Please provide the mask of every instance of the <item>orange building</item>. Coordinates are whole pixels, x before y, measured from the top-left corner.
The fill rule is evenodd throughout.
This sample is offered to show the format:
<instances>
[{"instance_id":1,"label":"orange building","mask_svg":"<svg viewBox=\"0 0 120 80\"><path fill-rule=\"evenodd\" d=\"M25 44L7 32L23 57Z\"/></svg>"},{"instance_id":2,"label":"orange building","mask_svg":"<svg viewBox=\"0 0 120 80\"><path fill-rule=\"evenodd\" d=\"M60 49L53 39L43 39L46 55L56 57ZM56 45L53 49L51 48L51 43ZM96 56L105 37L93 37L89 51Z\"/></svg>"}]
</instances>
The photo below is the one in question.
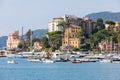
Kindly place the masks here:
<instances>
[{"instance_id":1,"label":"orange building","mask_svg":"<svg viewBox=\"0 0 120 80\"><path fill-rule=\"evenodd\" d=\"M14 50L18 48L19 44L23 44L25 42L23 40L19 39L19 31L15 31L13 34L9 34L7 41L6 48L7 46L7 50Z\"/></svg>"},{"instance_id":2,"label":"orange building","mask_svg":"<svg viewBox=\"0 0 120 80\"><path fill-rule=\"evenodd\" d=\"M80 46L80 37L79 39L78 34L81 29L81 27L79 26L74 25L70 25L70 26L64 29L64 35L62 41L62 47L68 46L71 47L79 48Z\"/></svg>"}]
</instances>

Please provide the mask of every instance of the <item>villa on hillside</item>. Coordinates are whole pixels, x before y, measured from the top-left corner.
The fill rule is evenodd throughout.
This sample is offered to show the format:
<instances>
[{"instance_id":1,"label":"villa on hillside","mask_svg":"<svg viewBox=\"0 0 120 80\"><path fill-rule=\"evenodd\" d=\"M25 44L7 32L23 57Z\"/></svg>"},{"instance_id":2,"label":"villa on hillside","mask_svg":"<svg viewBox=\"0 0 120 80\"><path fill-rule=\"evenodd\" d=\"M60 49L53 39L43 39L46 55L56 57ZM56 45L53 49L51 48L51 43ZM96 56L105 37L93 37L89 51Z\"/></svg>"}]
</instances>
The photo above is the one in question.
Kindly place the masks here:
<instances>
[{"instance_id":1,"label":"villa on hillside","mask_svg":"<svg viewBox=\"0 0 120 80\"><path fill-rule=\"evenodd\" d=\"M62 41L62 47L68 46L71 47L79 48L80 46L80 38L77 36L79 32L81 29L81 27L74 25L72 25L70 26L66 28L65 27L64 34Z\"/></svg>"},{"instance_id":2,"label":"villa on hillside","mask_svg":"<svg viewBox=\"0 0 120 80\"><path fill-rule=\"evenodd\" d=\"M19 31L15 31L14 33L10 34L9 34L6 44L7 50L13 50L17 49L19 45L24 43L24 41L20 39L19 38Z\"/></svg>"},{"instance_id":3,"label":"villa on hillside","mask_svg":"<svg viewBox=\"0 0 120 80\"><path fill-rule=\"evenodd\" d=\"M118 43L111 44L111 43L106 41L102 41L102 42L98 44L99 49L103 52L108 53L109 53L113 52L118 53L119 49L119 47Z\"/></svg>"},{"instance_id":4,"label":"villa on hillside","mask_svg":"<svg viewBox=\"0 0 120 80\"><path fill-rule=\"evenodd\" d=\"M105 27L105 29L112 29L116 32L119 32L120 30L120 22L115 22L115 24L107 24L106 22Z\"/></svg>"}]
</instances>

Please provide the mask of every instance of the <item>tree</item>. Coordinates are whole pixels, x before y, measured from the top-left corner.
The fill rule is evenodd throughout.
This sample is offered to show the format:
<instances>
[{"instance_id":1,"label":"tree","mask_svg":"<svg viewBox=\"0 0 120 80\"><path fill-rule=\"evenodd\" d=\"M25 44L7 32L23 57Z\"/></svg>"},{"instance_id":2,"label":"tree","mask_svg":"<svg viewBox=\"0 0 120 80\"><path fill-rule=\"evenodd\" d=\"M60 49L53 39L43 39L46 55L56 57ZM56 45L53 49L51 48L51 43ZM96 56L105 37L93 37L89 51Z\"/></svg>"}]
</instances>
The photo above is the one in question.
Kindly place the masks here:
<instances>
[{"instance_id":1,"label":"tree","mask_svg":"<svg viewBox=\"0 0 120 80\"><path fill-rule=\"evenodd\" d=\"M30 40L31 38L32 32L30 28L25 35L27 40Z\"/></svg>"},{"instance_id":2,"label":"tree","mask_svg":"<svg viewBox=\"0 0 120 80\"><path fill-rule=\"evenodd\" d=\"M80 51L80 49L78 48L73 47L72 50L73 51Z\"/></svg>"},{"instance_id":3,"label":"tree","mask_svg":"<svg viewBox=\"0 0 120 80\"><path fill-rule=\"evenodd\" d=\"M90 44L86 43L82 44L81 43L80 50L81 51L86 51L90 50Z\"/></svg>"},{"instance_id":4,"label":"tree","mask_svg":"<svg viewBox=\"0 0 120 80\"><path fill-rule=\"evenodd\" d=\"M39 39L41 38L33 38L32 41L33 43L37 41L38 42L42 41Z\"/></svg>"},{"instance_id":5,"label":"tree","mask_svg":"<svg viewBox=\"0 0 120 80\"><path fill-rule=\"evenodd\" d=\"M62 44L62 32L60 31L52 31L54 32L49 32L47 33L48 37L48 41L50 45L50 47L54 49L55 51L55 49L59 49Z\"/></svg>"},{"instance_id":6,"label":"tree","mask_svg":"<svg viewBox=\"0 0 120 80\"><path fill-rule=\"evenodd\" d=\"M81 29L78 33L78 35L79 37L84 36L85 36L85 30L86 29L82 28Z\"/></svg>"},{"instance_id":7,"label":"tree","mask_svg":"<svg viewBox=\"0 0 120 80\"><path fill-rule=\"evenodd\" d=\"M63 22L65 21L58 23L57 27L58 26L66 27L70 25L68 22Z\"/></svg>"},{"instance_id":8,"label":"tree","mask_svg":"<svg viewBox=\"0 0 120 80\"><path fill-rule=\"evenodd\" d=\"M43 48L49 48L50 46L48 40L49 39L45 36L46 37L42 37L41 41L43 45Z\"/></svg>"},{"instance_id":9,"label":"tree","mask_svg":"<svg viewBox=\"0 0 120 80\"><path fill-rule=\"evenodd\" d=\"M117 37L117 40L120 45L120 33Z\"/></svg>"},{"instance_id":10,"label":"tree","mask_svg":"<svg viewBox=\"0 0 120 80\"><path fill-rule=\"evenodd\" d=\"M97 25L98 30L101 30L105 28L103 21L103 19L102 18L98 18L96 22L96 27Z\"/></svg>"},{"instance_id":11,"label":"tree","mask_svg":"<svg viewBox=\"0 0 120 80\"><path fill-rule=\"evenodd\" d=\"M115 25L115 22L111 20L106 20L105 22L106 24Z\"/></svg>"},{"instance_id":12,"label":"tree","mask_svg":"<svg viewBox=\"0 0 120 80\"><path fill-rule=\"evenodd\" d=\"M32 47L31 38L33 36L31 36L33 32L32 31L30 28L26 33L25 36L26 36L26 40L24 44L23 45L19 45L19 47L24 47L22 48L26 51L30 51ZM31 46L31 47L30 48L30 46Z\"/></svg>"}]
</instances>

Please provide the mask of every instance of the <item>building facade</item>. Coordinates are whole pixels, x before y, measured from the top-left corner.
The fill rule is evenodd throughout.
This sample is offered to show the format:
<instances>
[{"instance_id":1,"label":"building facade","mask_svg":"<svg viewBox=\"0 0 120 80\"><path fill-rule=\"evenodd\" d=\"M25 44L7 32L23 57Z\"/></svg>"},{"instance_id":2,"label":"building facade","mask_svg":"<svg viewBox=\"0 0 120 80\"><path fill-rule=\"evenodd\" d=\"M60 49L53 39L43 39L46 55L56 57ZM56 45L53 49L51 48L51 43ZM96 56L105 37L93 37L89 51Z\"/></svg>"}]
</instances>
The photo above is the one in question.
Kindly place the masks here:
<instances>
[{"instance_id":1,"label":"building facade","mask_svg":"<svg viewBox=\"0 0 120 80\"><path fill-rule=\"evenodd\" d=\"M73 15L64 15L64 16L53 18L53 19L48 25L48 32L57 31L63 31L64 27L63 29L63 26L59 26L57 25L61 22L68 22L70 24L74 25L78 25L79 23L80 20L81 22L80 18L77 17Z\"/></svg>"},{"instance_id":2,"label":"building facade","mask_svg":"<svg viewBox=\"0 0 120 80\"><path fill-rule=\"evenodd\" d=\"M80 38L78 36L79 31L80 33L81 27L80 26L72 25L68 26L70 27L65 28L64 33L64 35L62 39L62 47L68 46L71 47L79 48L80 46Z\"/></svg>"},{"instance_id":3,"label":"building facade","mask_svg":"<svg viewBox=\"0 0 120 80\"><path fill-rule=\"evenodd\" d=\"M25 42L23 40L19 39L19 33L20 32L16 31L12 34L9 34L6 44L7 50L14 50L18 48L19 44L23 44Z\"/></svg>"},{"instance_id":4,"label":"building facade","mask_svg":"<svg viewBox=\"0 0 120 80\"><path fill-rule=\"evenodd\" d=\"M35 50L39 51L40 50L42 49L42 44L41 43L36 41L35 43L34 41L34 46L33 46Z\"/></svg>"},{"instance_id":5,"label":"building facade","mask_svg":"<svg viewBox=\"0 0 120 80\"><path fill-rule=\"evenodd\" d=\"M49 23L48 28L48 32L57 31L63 31L64 27L60 26L58 26L59 23L64 21L65 22L69 23L71 25L76 25L82 27L80 28L84 28L84 29L87 34L91 34L91 33L96 27L96 23L90 19L88 18L80 18L73 15L65 15L57 18L53 18L53 20Z\"/></svg>"},{"instance_id":6,"label":"building facade","mask_svg":"<svg viewBox=\"0 0 120 80\"><path fill-rule=\"evenodd\" d=\"M80 23L82 27L85 31L87 34L91 34L92 32L96 27L96 22L95 22L88 18L82 18L82 22Z\"/></svg>"},{"instance_id":7,"label":"building facade","mask_svg":"<svg viewBox=\"0 0 120 80\"><path fill-rule=\"evenodd\" d=\"M64 21L64 18L60 17L56 18L52 18L54 19L48 24L48 32L57 31L62 31L63 29L63 27L62 26L58 26L59 23Z\"/></svg>"},{"instance_id":8,"label":"building facade","mask_svg":"<svg viewBox=\"0 0 120 80\"><path fill-rule=\"evenodd\" d=\"M112 24L105 24L105 29L112 29L116 32L119 32L120 30L120 22L115 22L115 24L110 25Z\"/></svg>"},{"instance_id":9,"label":"building facade","mask_svg":"<svg viewBox=\"0 0 120 80\"><path fill-rule=\"evenodd\" d=\"M99 42L98 46L101 51L107 53L112 53L110 52L114 53L112 52L117 53L118 53L119 49L119 47L118 43L111 44L113 43L105 41L104 41L100 43Z\"/></svg>"}]
</instances>

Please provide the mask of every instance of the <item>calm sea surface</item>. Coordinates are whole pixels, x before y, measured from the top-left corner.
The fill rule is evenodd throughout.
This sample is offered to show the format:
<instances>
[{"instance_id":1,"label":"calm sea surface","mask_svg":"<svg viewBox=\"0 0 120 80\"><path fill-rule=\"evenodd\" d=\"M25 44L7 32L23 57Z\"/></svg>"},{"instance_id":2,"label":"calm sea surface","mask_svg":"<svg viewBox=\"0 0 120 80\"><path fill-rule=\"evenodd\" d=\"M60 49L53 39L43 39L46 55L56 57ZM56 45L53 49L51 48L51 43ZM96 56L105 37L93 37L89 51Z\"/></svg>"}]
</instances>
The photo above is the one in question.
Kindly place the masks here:
<instances>
[{"instance_id":1,"label":"calm sea surface","mask_svg":"<svg viewBox=\"0 0 120 80\"><path fill-rule=\"evenodd\" d=\"M46 64L44 63L35 63L27 62L27 60L26 59L22 59L18 58L16 59L18 63L19 64L7 64L7 58L0 58L0 80L120 80L120 64L116 64L110 63L106 64L96 63L85 63L77 64L73 64L69 62L63 63L65 62L61 63Z\"/></svg>"}]
</instances>

